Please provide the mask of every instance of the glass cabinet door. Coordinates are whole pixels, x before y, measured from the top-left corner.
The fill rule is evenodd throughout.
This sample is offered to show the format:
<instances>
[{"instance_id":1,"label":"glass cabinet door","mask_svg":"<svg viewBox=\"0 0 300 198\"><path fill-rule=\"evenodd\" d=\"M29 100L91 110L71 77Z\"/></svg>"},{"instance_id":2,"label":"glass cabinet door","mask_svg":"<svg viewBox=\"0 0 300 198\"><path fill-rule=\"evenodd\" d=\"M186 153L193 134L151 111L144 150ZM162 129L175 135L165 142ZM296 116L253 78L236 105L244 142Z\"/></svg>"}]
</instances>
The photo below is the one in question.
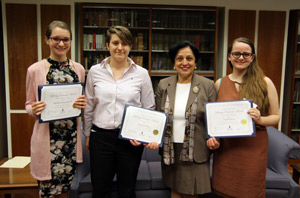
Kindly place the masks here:
<instances>
[{"instance_id":1,"label":"glass cabinet door","mask_svg":"<svg viewBox=\"0 0 300 198\"><path fill-rule=\"evenodd\" d=\"M214 76L215 61L215 49L216 27L216 9L208 10L189 9L189 10L157 8L153 8L152 11L151 48L151 75L163 75L175 73L173 69L173 65L169 59L168 54L169 48L177 42L183 40L187 40L196 45L200 53L200 57L197 63L196 73Z\"/></svg>"},{"instance_id":2,"label":"glass cabinet door","mask_svg":"<svg viewBox=\"0 0 300 198\"><path fill-rule=\"evenodd\" d=\"M293 139L298 141L300 144L300 22L299 18L300 16L298 16L298 32L296 40L297 44L296 45L296 53L295 62L296 60L295 67L295 74L294 85L293 102L292 117L291 130L293 133L291 134Z\"/></svg>"},{"instance_id":3,"label":"glass cabinet door","mask_svg":"<svg viewBox=\"0 0 300 198\"><path fill-rule=\"evenodd\" d=\"M129 8L97 6L91 6L83 5L82 8L82 46L81 48L83 52L82 55L82 62L86 70L87 70L93 65L101 62L104 58L109 57L109 53L106 47L105 36L107 31L109 27L119 25L127 27L130 30L134 37L134 42L131 51L129 55L137 64L144 67L148 70L148 57L149 49L148 45L149 35L149 8Z\"/></svg>"}]
</instances>

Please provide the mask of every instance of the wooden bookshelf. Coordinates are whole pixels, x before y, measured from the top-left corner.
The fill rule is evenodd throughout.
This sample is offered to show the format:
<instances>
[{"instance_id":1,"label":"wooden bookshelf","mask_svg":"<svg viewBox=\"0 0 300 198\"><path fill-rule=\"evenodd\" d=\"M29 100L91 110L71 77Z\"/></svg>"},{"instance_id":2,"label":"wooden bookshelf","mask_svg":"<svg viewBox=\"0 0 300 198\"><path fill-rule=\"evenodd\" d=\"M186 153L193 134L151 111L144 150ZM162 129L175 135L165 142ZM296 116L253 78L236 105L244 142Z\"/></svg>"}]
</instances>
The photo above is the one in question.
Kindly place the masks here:
<instances>
[{"instance_id":1,"label":"wooden bookshelf","mask_svg":"<svg viewBox=\"0 0 300 198\"><path fill-rule=\"evenodd\" d=\"M81 15L81 62L87 71L93 65L98 63L110 54L105 47L105 33L110 26L117 25L127 26L135 37L132 49L129 56L138 64L147 69L153 81L158 80L163 77L176 74L172 64L168 57L168 49L179 40L188 40L193 43L199 48L200 56L197 66L196 73L202 75L215 79L217 42L217 27L218 11L216 7L167 6L149 5L105 4L84 4L80 5Z\"/></svg>"},{"instance_id":2,"label":"wooden bookshelf","mask_svg":"<svg viewBox=\"0 0 300 198\"><path fill-rule=\"evenodd\" d=\"M289 27L288 43L287 54L286 68L285 83L285 88L284 96L285 94L285 99L284 103L287 104L283 109L283 130L287 130L289 136L297 142L300 143L300 19L299 21L300 15L300 10L290 10Z\"/></svg>"}]
</instances>

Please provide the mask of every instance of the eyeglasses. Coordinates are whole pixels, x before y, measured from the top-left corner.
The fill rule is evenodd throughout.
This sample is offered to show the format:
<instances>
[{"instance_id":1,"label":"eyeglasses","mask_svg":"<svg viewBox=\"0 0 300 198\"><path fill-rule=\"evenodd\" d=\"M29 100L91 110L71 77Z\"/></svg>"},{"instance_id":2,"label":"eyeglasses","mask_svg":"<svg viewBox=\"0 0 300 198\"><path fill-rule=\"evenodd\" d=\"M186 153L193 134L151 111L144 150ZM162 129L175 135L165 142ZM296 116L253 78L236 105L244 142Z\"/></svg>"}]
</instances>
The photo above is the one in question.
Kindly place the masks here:
<instances>
[{"instance_id":1,"label":"eyeglasses","mask_svg":"<svg viewBox=\"0 0 300 198\"><path fill-rule=\"evenodd\" d=\"M253 54L252 53L244 52L245 53L237 52L232 52L231 55L235 58L237 59L241 57L241 55L242 55L244 59L250 59L248 58L252 57Z\"/></svg>"},{"instance_id":2,"label":"eyeglasses","mask_svg":"<svg viewBox=\"0 0 300 198\"><path fill-rule=\"evenodd\" d=\"M57 44L61 42L62 40L64 44L68 44L72 41L71 40L70 38L62 38L62 39L58 37L50 37L50 39L51 39L53 43Z\"/></svg>"}]
</instances>

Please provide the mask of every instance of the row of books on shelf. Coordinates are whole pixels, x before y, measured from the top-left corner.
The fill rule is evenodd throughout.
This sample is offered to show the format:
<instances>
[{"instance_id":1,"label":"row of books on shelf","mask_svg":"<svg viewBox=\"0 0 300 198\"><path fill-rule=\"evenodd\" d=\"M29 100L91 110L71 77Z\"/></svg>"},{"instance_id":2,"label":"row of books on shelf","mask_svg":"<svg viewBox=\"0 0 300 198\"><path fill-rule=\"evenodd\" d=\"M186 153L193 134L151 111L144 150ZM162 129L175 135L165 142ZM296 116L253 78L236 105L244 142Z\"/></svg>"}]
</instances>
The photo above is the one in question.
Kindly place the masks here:
<instances>
[{"instance_id":1,"label":"row of books on shelf","mask_svg":"<svg viewBox=\"0 0 300 198\"><path fill-rule=\"evenodd\" d=\"M105 50L106 48L105 34L99 34L94 33L90 34L83 34L83 49L86 50ZM138 35L134 37L134 42L132 48L132 50L142 50L147 49L148 46L146 41L144 39L143 33L138 33Z\"/></svg>"},{"instance_id":2,"label":"row of books on shelf","mask_svg":"<svg viewBox=\"0 0 300 198\"><path fill-rule=\"evenodd\" d=\"M295 106L293 109L292 116L293 120L292 118L292 126L291 124L292 129L300 129L300 106Z\"/></svg>"},{"instance_id":3,"label":"row of books on shelf","mask_svg":"<svg viewBox=\"0 0 300 198\"><path fill-rule=\"evenodd\" d=\"M174 66L169 57L167 56L161 56L157 54L153 56L152 55L152 59L151 70L155 71L156 70L164 70L169 71L173 70L174 72ZM197 64L197 68L194 70L203 71L212 71L214 70L214 66L213 57L199 58Z\"/></svg>"},{"instance_id":4,"label":"row of books on shelf","mask_svg":"<svg viewBox=\"0 0 300 198\"><path fill-rule=\"evenodd\" d=\"M101 63L101 61L108 57L108 55L96 55L98 56L88 55L90 56L85 56L84 58L83 65L85 68L85 70L88 70L94 65ZM130 55L130 58L138 65L143 66L143 56L138 56Z\"/></svg>"},{"instance_id":5,"label":"row of books on shelf","mask_svg":"<svg viewBox=\"0 0 300 198\"><path fill-rule=\"evenodd\" d=\"M205 13L201 12L191 12L173 11L169 11L153 10L152 13L152 27L174 28L181 28L202 29L215 29L215 13L213 12L209 12Z\"/></svg>"},{"instance_id":6,"label":"row of books on shelf","mask_svg":"<svg viewBox=\"0 0 300 198\"><path fill-rule=\"evenodd\" d=\"M152 36L152 50L169 50L170 47L177 42L181 40L187 40L195 44L199 51L214 51L214 39L213 34L209 39L208 36L204 34L200 35L201 34L192 35L194 34L188 35L175 34L159 33L153 33Z\"/></svg>"},{"instance_id":7,"label":"row of books on shelf","mask_svg":"<svg viewBox=\"0 0 300 198\"><path fill-rule=\"evenodd\" d=\"M296 73L300 73L300 52L297 52L297 62L295 70ZM299 48L300 48L300 47L299 46Z\"/></svg>"},{"instance_id":8,"label":"row of books on shelf","mask_svg":"<svg viewBox=\"0 0 300 198\"><path fill-rule=\"evenodd\" d=\"M148 27L149 25L149 12L141 10L124 10L104 9L100 9L102 10L84 12L84 20L83 22L84 26L88 26L103 27L119 25L129 27Z\"/></svg>"},{"instance_id":9,"label":"row of books on shelf","mask_svg":"<svg viewBox=\"0 0 300 198\"><path fill-rule=\"evenodd\" d=\"M294 102L300 102L300 80L299 79L295 81L294 96Z\"/></svg>"}]
</instances>

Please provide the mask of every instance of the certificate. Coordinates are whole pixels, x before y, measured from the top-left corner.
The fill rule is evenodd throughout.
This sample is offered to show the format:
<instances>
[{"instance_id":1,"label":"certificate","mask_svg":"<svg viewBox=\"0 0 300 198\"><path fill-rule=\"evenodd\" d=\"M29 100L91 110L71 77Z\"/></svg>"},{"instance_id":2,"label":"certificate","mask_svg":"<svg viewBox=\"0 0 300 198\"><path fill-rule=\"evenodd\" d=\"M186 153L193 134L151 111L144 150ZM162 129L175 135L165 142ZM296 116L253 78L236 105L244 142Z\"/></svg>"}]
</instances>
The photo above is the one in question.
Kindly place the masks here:
<instances>
[{"instance_id":1,"label":"certificate","mask_svg":"<svg viewBox=\"0 0 300 198\"><path fill-rule=\"evenodd\" d=\"M126 104L124 110L121 128L119 137L123 139L131 139L131 140L135 139L142 143L147 143L154 142L158 143L161 148L163 141L162 140L166 125L167 119L167 114L157 111L134 106Z\"/></svg>"},{"instance_id":2,"label":"certificate","mask_svg":"<svg viewBox=\"0 0 300 198\"><path fill-rule=\"evenodd\" d=\"M247 112L253 105L252 100L239 100L235 101L215 102L205 103L206 124L207 128L207 137L221 137L223 138L228 137L241 137L254 136L256 135L255 130L255 124L251 117Z\"/></svg>"},{"instance_id":3,"label":"certificate","mask_svg":"<svg viewBox=\"0 0 300 198\"><path fill-rule=\"evenodd\" d=\"M39 117L39 123L46 122L56 120L66 119L68 118L77 117L81 115L81 109L76 108L75 109L73 105L75 101L83 92L83 83L73 83L71 84L63 84L43 85L39 85L38 88L39 100L45 102L46 106Z\"/></svg>"}]
</instances>

